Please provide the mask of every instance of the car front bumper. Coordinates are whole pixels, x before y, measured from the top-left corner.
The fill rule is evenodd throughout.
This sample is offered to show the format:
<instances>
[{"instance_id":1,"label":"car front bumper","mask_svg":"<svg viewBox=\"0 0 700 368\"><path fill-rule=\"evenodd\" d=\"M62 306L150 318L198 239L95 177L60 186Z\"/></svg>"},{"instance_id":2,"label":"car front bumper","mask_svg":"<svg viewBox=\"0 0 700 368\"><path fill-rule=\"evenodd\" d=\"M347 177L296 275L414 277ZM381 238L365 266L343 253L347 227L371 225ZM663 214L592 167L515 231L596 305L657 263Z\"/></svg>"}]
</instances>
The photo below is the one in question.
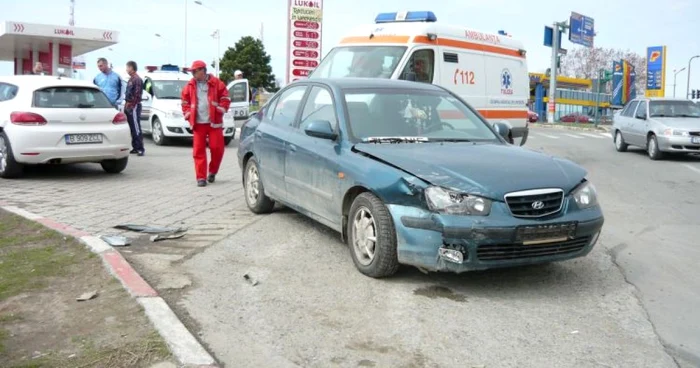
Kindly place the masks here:
<instances>
[{"instance_id":1,"label":"car front bumper","mask_svg":"<svg viewBox=\"0 0 700 368\"><path fill-rule=\"evenodd\" d=\"M659 149L661 151L667 152L690 153L700 153L700 136L667 136L661 135L657 137ZM693 142L695 138L697 143Z\"/></svg>"},{"instance_id":2,"label":"car front bumper","mask_svg":"<svg viewBox=\"0 0 700 368\"><path fill-rule=\"evenodd\" d=\"M547 220L532 220L515 218L509 215L504 203L494 203L491 215L486 217L436 214L419 208L396 205L388 205L397 234L398 260L402 264L415 266L429 271L462 273L467 271L528 265L567 260L585 256L590 252L596 243L604 222L604 217L599 206L584 210L573 210L567 214L567 209L571 204L566 204L562 210L563 215ZM518 228L522 226L543 225L557 226L564 223L575 224L568 237L553 242L525 245L517 239ZM444 255L445 249L461 253L462 262L458 262Z\"/></svg>"},{"instance_id":3,"label":"car front bumper","mask_svg":"<svg viewBox=\"0 0 700 368\"><path fill-rule=\"evenodd\" d=\"M162 121L163 127L163 131L164 135L168 137L179 138L193 138L193 131L188 122L182 120L178 121L172 120L174 121ZM234 124L226 122L223 127L224 131L224 137L232 137L235 133L236 128Z\"/></svg>"}]
</instances>

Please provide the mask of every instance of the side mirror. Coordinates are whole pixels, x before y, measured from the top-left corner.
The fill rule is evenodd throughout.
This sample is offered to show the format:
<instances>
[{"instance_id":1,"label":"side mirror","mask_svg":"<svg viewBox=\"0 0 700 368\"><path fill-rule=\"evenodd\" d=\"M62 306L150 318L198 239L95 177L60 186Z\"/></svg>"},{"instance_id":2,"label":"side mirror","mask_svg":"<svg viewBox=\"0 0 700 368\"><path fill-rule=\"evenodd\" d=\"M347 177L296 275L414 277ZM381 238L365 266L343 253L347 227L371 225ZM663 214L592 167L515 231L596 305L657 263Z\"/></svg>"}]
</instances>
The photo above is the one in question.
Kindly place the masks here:
<instances>
[{"instance_id":1,"label":"side mirror","mask_svg":"<svg viewBox=\"0 0 700 368\"><path fill-rule=\"evenodd\" d=\"M414 72L408 72L406 75L406 80L409 81L416 81L416 73Z\"/></svg>"},{"instance_id":2,"label":"side mirror","mask_svg":"<svg viewBox=\"0 0 700 368\"><path fill-rule=\"evenodd\" d=\"M148 101L150 98L151 97L147 94L143 94L142 97L142 101Z\"/></svg>"},{"instance_id":3,"label":"side mirror","mask_svg":"<svg viewBox=\"0 0 700 368\"><path fill-rule=\"evenodd\" d=\"M334 132L330 122L326 120L316 120L309 123L309 124L305 129L305 133L310 136L324 139L333 140L337 139L337 134Z\"/></svg>"},{"instance_id":4,"label":"side mirror","mask_svg":"<svg viewBox=\"0 0 700 368\"><path fill-rule=\"evenodd\" d=\"M636 118L642 120L647 120L647 119L646 115L641 115L643 116L637 115Z\"/></svg>"},{"instance_id":5,"label":"side mirror","mask_svg":"<svg viewBox=\"0 0 700 368\"><path fill-rule=\"evenodd\" d=\"M511 128L508 124L501 122L495 122L493 125L494 128L498 133L500 135L507 140L509 139L509 136Z\"/></svg>"}]
</instances>

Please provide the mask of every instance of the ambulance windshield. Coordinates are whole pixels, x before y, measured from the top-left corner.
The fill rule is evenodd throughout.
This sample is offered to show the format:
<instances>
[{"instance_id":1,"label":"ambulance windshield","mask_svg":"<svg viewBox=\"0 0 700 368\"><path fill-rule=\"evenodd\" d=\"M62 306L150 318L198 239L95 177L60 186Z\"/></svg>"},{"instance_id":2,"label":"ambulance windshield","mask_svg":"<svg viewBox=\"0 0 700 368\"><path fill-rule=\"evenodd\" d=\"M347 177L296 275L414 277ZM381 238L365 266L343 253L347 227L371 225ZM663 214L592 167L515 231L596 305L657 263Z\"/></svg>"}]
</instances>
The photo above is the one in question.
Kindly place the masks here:
<instances>
[{"instance_id":1,"label":"ambulance windshield","mask_svg":"<svg viewBox=\"0 0 700 368\"><path fill-rule=\"evenodd\" d=\"M354 77L377 78L390 79L406 51L407 47L403 46L348 46L346 47L336 47L329 53L309 77L310 78L333 78Z\"/></svg>"}]
</instances>

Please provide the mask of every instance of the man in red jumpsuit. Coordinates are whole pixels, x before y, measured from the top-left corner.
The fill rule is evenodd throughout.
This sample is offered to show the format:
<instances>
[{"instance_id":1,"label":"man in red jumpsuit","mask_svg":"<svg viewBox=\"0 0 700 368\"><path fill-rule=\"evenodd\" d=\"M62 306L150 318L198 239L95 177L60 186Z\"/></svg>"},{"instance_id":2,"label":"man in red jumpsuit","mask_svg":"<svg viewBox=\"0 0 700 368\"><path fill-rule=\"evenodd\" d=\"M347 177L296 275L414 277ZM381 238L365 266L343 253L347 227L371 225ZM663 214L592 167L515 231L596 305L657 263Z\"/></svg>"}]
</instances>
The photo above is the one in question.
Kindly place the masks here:
<instances>
[{"instance_id":1,"label":"man in red jumpsuit","mask_svg":"<svg viewBox=\"0 0 700 368\"><path fill-rule=\"evenodd\" d=\"M197 60L192 65L190 69L193 77L183 89L182 94L182 110L185 118L193 129L193 154L197 183L199 187L207 186L207 182L213 183L222 161L224 152L223 117L228 110L231 102L226 86L221 80L212 75L207 73L206 65L203 61ZM206 150L207 138L211 155L211 161L207 170L207 154Z\"/></svg>"}]
</instances>

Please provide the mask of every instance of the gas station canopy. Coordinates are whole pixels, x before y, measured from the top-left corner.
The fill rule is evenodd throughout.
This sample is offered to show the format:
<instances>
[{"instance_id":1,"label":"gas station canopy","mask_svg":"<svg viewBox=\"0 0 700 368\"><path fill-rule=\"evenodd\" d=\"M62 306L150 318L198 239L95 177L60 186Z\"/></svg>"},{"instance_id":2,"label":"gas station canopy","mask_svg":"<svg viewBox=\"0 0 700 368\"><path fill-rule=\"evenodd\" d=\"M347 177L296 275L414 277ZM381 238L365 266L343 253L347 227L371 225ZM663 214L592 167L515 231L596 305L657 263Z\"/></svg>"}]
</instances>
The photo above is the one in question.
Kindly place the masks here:
<instances>
[{"instance_id":1,"label":"gas station canopy","mask_svg":"<svg viewBox=\"0 0 700 368\"><path fill-rule=\"evenodd\" d=\"M43 64L45 73L57 76L59 67L70 71L74 66L74 58L78 56L110 46L118 43L119 33L117 31L56 25L36 24L22 22L6 21L0 24L0 61L15 62L15 74L30 74L36 61ZM75 65L75 69L80 69L82 65Z\"/></svg>"}]
</instances>

